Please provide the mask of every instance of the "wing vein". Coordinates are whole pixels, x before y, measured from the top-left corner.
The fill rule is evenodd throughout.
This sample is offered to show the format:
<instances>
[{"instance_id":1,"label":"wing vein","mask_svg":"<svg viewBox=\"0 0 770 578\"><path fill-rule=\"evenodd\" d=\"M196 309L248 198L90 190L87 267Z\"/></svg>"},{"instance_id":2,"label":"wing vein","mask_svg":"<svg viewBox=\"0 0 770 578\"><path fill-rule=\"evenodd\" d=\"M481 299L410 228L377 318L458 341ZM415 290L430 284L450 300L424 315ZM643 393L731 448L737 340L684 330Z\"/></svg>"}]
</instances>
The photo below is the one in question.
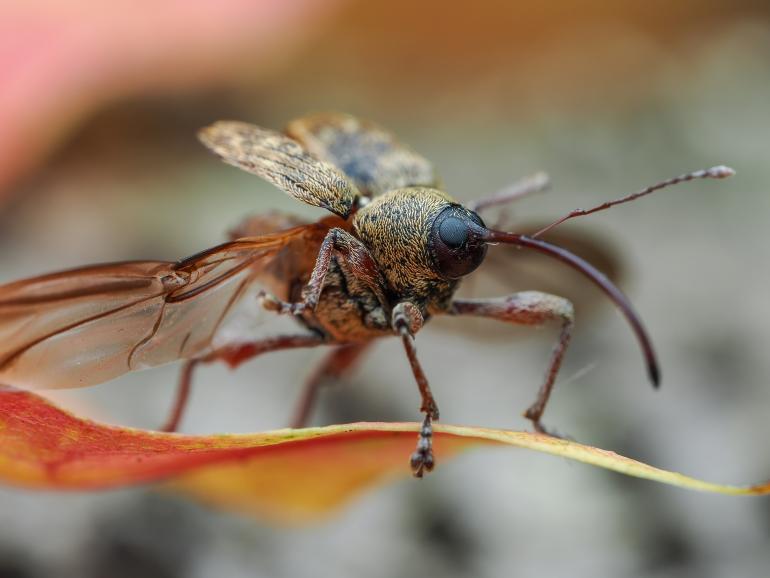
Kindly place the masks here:
<instances>
[{"instance_id":1,"label":"wing vein","mask_svg":"<svg viewBox=\"0 0 770 578\"><path fill-rule=\"evenodd\" d=\"M20 348L13 351L0 362L0 372L10 366L12 362L30 349L46 340L59 334L81 326L90 322L98 320L120 312L140 304L156 298L164 294L160 292L157 294L143 298L77 321L73 323L57 329L41 336L25 344Z\"/></svg>"}]
</instances>

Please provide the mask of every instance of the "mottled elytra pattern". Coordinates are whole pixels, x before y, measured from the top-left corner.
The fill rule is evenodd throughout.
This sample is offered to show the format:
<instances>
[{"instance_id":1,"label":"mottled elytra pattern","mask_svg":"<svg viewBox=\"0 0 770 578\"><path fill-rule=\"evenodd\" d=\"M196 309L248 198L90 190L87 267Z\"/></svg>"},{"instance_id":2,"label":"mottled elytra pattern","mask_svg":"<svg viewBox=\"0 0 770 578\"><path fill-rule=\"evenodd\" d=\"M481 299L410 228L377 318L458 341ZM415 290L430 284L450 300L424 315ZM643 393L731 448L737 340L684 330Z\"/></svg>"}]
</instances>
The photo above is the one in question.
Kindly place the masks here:
<instances>
[{"instance_id":1,"label":"mottled elytra pattern","mask_svg":"<svg viewBox=\"0 0 770 578\"><path fill-rule=\"evenodd\" d=\"M367 246L380 267L388 283L390 291L402 300L408 300L433 312L444 309L457 283L441 277L435 270L428 246L428 240L433 222L441 211L454 202L448 194L440 190L421 187L413 187L392 191L376 198L354 215L353 224L355 233Z\"/></svg>"},{"instance_id":2,"label":"mottled elytra pattern","mask_svg":"<svg viewBox=\"0 0 770 578\"><path fill-rule=\"evenodd\" d=\"M292 121L286 128L287 134L304 145L308 151L317 157L338 167L351 179L362 193L368 196L376 196L395 189L413 186L440 187L440 181L431 163L401 143L389 132L374 123L341 113L321 113Z\"/></svg>"},{"instance_id":3,"label":"mottled elytra pattern","mask_svg":"<svg viewBox=\"0 0 770 578\"><path fill-rule=\"evenodd\" d=\"M329 210L343 217L347 217L359 192L345 175L332 165L314 158L297 142L279 133L246 123L233 121L220 121L199 131L200 140L227 163L259 176L302 202Z\"/></svg>"}]
</instances>

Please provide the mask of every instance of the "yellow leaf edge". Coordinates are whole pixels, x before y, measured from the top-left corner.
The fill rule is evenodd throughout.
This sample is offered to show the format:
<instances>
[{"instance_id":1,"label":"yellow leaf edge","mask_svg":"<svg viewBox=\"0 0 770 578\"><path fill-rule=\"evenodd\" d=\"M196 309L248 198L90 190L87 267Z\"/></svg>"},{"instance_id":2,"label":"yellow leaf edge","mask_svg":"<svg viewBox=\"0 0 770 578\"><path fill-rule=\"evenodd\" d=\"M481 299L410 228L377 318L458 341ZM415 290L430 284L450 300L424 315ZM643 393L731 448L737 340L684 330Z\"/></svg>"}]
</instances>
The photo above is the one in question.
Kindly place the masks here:
<instances>
[{"instance_id":1,"label":"yellow leaf edge","mask_svg":"<svg viewBox=\"0 0 770 578\"><path fill-rule=\"evenodd\" d=\"M355 445L355 439L363 434L384 442L394 435L403 442L395 456L390 451L386 457L375 453L356 469L356 473L341 473L333 466L323 473L317 472L310 490L298 491L297 487L303 485L303 480L285 479L279 488L260 479L265 468L260 467L258 472L249 469L249 462L201 468L166 482L163 489L185 493L201 502L224 509L269 520L282 525L302 524L325 517L363 492L408 475L408 454L421 425L416 423L360 422L297 430L283 429L258 435L269 435L274 446L318 441L345 444ZM511 431L478 427L434 424L435 441L443 448L439 453L439 468L453 456L479 446L512 446L537 451L599 467L630 476L691 490L730 495L761 495L770 493L770 482L746 486L740 486L712 483L678 473L657 468L610 451L547 435L523 431ZM224 437L239 445L249 439L250 434L230 434ZM294 468L302 469L295 456Z\"/></svg>"},{"instance_id":2,"label":"yellow leaf edge","mask_svg":"<svg viewBox=\"0 0 770 578\"><path fill-rule=\"evenodd\" d=\"M770 481L748 485L735 485L715 483L702 480L676 472L658 468L613 452L572 441L542 434L520 431L513 431L450 425L435 426L435 430L463 437L472 437L528 449L562 457L613 471L633 477L655 481L669 485L691 490L729 495L764 495L770 493Z\"/></svg>"}]
</instances>

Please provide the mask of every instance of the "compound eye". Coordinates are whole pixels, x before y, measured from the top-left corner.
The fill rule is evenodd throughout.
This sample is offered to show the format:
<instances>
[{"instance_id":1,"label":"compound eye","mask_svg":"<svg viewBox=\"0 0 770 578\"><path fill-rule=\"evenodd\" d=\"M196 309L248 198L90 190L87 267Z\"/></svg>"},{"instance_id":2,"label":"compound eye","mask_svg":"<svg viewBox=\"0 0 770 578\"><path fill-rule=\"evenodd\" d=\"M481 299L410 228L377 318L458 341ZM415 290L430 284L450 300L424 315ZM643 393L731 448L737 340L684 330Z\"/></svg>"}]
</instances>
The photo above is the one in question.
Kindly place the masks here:
<instances>
[{"instance_id":1,"label":"compound eye","mask_svg":"<svg viewBox=\"0 0 770 578\"><path fill-rule=\"evenodd\" d=\"M459 218L455 217L448 217L442 221L439 227L439 237L448 248L456 249L465 244L468 238L468 228L465 222Z\"/></svg>"},{"instance_id":2,"label":"compound eye","mask_svg":"<svg viewBox=\"0 0 770 578\"><path fill-rule=\"evenodd\" d=\"M457 279L475 270L481 263L486 253L486 245L474 230L484 226L480 218L474 213L457 205L450 205L441 211L432 225L428 247L434 263L434 269L438 274L447 279Z\"/></svg>"}]
</instances>

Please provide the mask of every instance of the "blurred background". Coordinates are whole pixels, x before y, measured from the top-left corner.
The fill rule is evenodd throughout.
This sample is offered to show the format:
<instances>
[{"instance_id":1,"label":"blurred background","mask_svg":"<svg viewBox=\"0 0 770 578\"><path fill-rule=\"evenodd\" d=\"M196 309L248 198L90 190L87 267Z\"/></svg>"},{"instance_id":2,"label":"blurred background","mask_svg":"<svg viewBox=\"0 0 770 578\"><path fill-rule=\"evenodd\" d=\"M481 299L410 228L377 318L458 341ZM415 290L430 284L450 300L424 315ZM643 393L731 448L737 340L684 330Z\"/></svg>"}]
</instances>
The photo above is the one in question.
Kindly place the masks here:
<instances>
[{"instance_id":1,"label":"blurred background","mask_svg":"<svg viewBox=\"0 0 770 578\"><path fill-rule=\"evenodd\" d=\"M741 483L770 478L769 423L770 213L770 8L753 0L528 3L481 0L459 10L441 1L271 0L160 0L142 7L126 0L103 3L5 0L0 6L0 282L87 263L142 258L174 260L220 242L245 215L276 208L314 220L324 212L296 203L256 178L220 164L195 141L197 128L224 117L276 128L308 112L336 109L379 121L436 164L450 192L462 201L482 196L539 169L551 174L553 190L518 202L505 218L515 231L687 171L725 163L739 172L727 182L695 182L578 222L563 231L584 240L586 256L609 268L636 304L655 340L662 362L663 386L657 393L648 386L637 346L619 314L578 276L534 258L496 254L464 291L496 296L524 288L556 292L578 303L576 334L544 422L574 439L713 481ZM489 449L443 464L420 484L410 478L367 494L328 520L303 528L276 527L143 488L90 495L33 493L0 487L0 577L406 576L556 576L765 577L770 567L770 501L766 498L732 498L691 493L524 451ZM418 337L419 352L446 422L517 429L529 427L521 415L539 388L556 328L536 330L448 319L432 322ZM303 382L322 353L297 351L261 357L233 374L218 366L201 370L183 432L259 431L285 426ZM398 342L386 339L340 387L325 391L313 423L418 419L418 393ZM162 424L172 398L177 367L137 373L93 389L56 393L63 406L112 422L146 428Z\"/></svg>"}]
</instances>

